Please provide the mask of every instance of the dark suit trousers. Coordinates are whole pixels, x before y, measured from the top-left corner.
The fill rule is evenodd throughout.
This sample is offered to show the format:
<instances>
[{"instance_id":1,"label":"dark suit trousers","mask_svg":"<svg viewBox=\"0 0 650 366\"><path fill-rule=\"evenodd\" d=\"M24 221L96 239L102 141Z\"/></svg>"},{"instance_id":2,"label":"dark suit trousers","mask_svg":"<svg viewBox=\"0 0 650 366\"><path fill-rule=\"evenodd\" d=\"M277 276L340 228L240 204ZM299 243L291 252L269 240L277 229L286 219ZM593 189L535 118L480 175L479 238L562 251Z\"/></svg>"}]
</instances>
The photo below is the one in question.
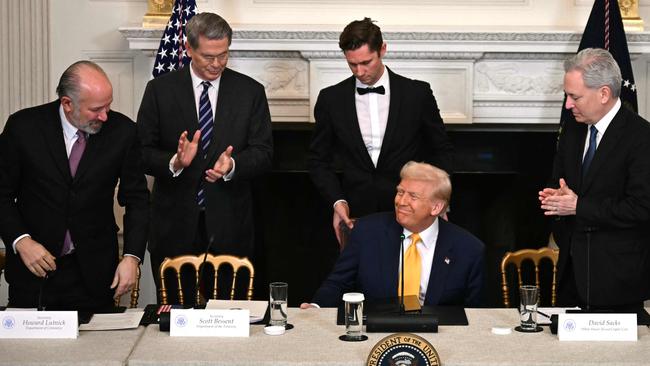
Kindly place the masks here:
<instances>
[{"instance_id":1,"label":"dark suit trousers","mask_svg":"<svg viewBox=\"0 0 650 366\"><path fill-rule=\"evenodd\" d=\"M574 268L571 257L569 257L564 272L563 277L558 285L558 306L565 307L572 307L577 306L583 309L593 311L620 312L626 313L631 311L633 312L643 308L643 302L638 303L604 307L600 307L587 304L587 300L582 300L578 294L576 281L574 272Z\"/></svg>"},{"instance_id":2,"label":"dark suit trousers","mask_svg":"<svg viewBox=\"0 0 650 366\"><path fill-rule=\"evenodd\" d=\"M9 307L36 308L41 305L47 310L75 310L95 312L104 311L113 307L112 289L108 288L100 292L104 295L97 295L89 290L84 283L76 254L73 253L56 259L56 270L48 274L47 278L41 279L40 289L31 291L13 286L9 286ZM39 304L39 294L41 299Z\"/></svg>"}]
</instances>

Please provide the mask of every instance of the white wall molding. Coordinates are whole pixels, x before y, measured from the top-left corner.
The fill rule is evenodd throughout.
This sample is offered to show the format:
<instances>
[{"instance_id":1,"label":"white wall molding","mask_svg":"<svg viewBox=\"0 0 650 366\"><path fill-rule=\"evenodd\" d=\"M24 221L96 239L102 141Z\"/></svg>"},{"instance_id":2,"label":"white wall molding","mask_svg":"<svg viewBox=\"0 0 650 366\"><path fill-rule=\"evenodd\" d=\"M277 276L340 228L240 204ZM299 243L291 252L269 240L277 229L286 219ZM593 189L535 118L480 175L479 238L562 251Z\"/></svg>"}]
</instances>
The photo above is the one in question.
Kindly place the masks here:
<instances>
[{"instance_id":1,"label":"white wall molding","mask_svg":"<svg viewBox=\"0 0 650 366\"><path fill-rule=\"evenodd\" d=\"M562 61L576 51L582 35L576 31L535 29L531 30L508 31L489 28L470 31L439 30L430 32L415 28L383 33L389 48L384 61L392 69L406 76L429 82L436 97L444 120L449 123L557 123L563 97L562 76ZM313 121L312 112L319 90L351 76L338 44L339 32L322 26L284 26L280 25L258 26L237 27L234 32L230 66L253 77L265 85L274 121ZM650 55L650 32L628 34L628 42L635 68L635 74L638 85L650 84L646 79L647 59ZM125 27L119 29L129 42L131 48L146 51L157 47L161 31ZM645 90L639 90L640 113L646 110Z\"/></svg>"},{"instance_id":2,"label":"white wall molding","mask_svg":"<svg viewBox=\"0 0 650 366\"><path fill-rule=\"evenodd\" d=\"M50 45L49 40L49 2L42 0L2 0L0 5L0 130L2 129L8 115L20 109L31 106L41 104L48 101L50 93L49 70Z\"/></svg>"},{"instance_id":3,"label":"white wall molding","mask_svg":"<svg viewBox=\"0 0 650 366\"><path fill-rule=\"evenodd\" d=\"M139 104L136 104L134 93L135 75L134 71L135 67L134 62L135 58L134 51L116 50L88 50L82 52L88 59L98 64L106 72L113 87L113 102L110 108L117 110L133 119L135 119Z\"/></svg>"}]
</instances>

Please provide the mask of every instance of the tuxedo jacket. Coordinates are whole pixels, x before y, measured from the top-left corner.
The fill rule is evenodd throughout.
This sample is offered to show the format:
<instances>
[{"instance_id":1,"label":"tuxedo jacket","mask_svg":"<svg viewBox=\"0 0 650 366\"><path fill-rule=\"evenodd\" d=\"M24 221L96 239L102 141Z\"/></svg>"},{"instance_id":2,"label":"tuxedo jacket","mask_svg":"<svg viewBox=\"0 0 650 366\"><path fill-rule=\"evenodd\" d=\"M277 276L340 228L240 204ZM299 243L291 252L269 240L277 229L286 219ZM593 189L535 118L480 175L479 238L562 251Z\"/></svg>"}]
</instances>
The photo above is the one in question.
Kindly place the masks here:
<instances>
[{"instance_id":1,"label":"tuxedo jacket","mask_svg":"<svg viewBox=\"0 0 650 366\"><path fill-rule=\"evenodd\" d=\"M337 306L340 302L343 294L351 291L362 292L369 301L393 298L398 295L398 286L400 251L400 242L403 229L397 222L393 212L383 212L361 218L356 222L348 243L339 257L331 273L314 295L312 302L327 307ZM462 305L470 307L481 305L482 299L482 292L484 277L484 246L481 241L460 227L443 220L439 220L439 232L436 244L431 268L421 269L431 271L425 299L425 305Z\"/></svg>"},{"instance_id":2,"label":"tuxedo jacket","mask_svg":"<svg viewBox=\"0 0 650 366\"><path fill-rule=\"evenodd\" d=\"M356 112L355 97L356 89L354 76L321 91L316 102L314 113L316 122L309 151L308 160L309 171L313 182L330 205L341 198L348 201L352 216L359 217L370 213L392 210L394 197L399 180L399 173L404 164L411 160L430 163L451 173L452 165L452 145L448 138L434 97L428 83L403 77L386 68L389 75L390 97L388 119L377 166L375 167L363 141ZM339 166L342 170L342 180L337 177L336 170Z\"/></svg>"},{"instance_id":3,"label":"tuxedo jacket","mask_svg":"<svg viewBox=\"0 0 650 366\"><path fill-rule=\"evenodd\" d=\"M557 220L555 230L556 240L560 248L559 270L559 283L563 286L569 270L573 270L579 299L585 304L596 306L626 305L640 302L649 297L650 281L650 124L623 105L603 135L584 179L582 177L582 162L588 128L586 124L571 121L566 123L560 136L558 151L554 162L553 181L557 184L559 178L564 178L568 186L578 195L576 215L562 217Z\"/></svg>"},{"instance_id":4,"label":"tuxedo jacket","mask_svg":"<svg viewBox=\"0 0 650 366\"><path fill-rule=\"evenodd\" d=\"M0 137L0 233L7 249L6 278L11 286L36 291L42 281L31 273L11 248L15 239L22 234L28 234L56 257L61 253L66 230L70 231L81 270L88 289L102 296L108 293L118 261L118 228L114 216L114 198L116 185L118 187L117 198L120 205L126 207L124 218L124 253L144 258L148 225L148 192L141 162L141 151L133 121L118 112L110 111L99 132L89 136L75 176L71 177L59 112L59 100L47 104L22 110L10 116Z\"/></svg>"},{"instance_id":5,"label":"tuxedo jacket","mask_svg":"<svg viewBox=\"0 0 650 366\"><path fill-rule=\"evenodd\" d=\"M144 165L147 174L153 176L151 235L149 245L150 252L162 256L173 256L203 251L205 248L193 248L199 215L197 196L199 185L203 182L206 195L205 215L208 238L214 238L212 252L246 256L250 256L253 251L253 221L251 187L251 179L270 169L272 158L272 140L270 114L263 86L249 77L227 68L222 72L215 111L213 134L206 159L199 152L191 164L183 170L179 176L173 178L168 164L176 151L181 133L186 130L190 139L199 127L196 107L189 66L180 70L169 73L152 80L147 84L138 114L137 123L143 146ZM236 165L234 176L230 181L219 180L215 183L205 182L205 171L213 166L220 155L230 144L234 149L232 155Z\"/></svg>"}]
</instances>

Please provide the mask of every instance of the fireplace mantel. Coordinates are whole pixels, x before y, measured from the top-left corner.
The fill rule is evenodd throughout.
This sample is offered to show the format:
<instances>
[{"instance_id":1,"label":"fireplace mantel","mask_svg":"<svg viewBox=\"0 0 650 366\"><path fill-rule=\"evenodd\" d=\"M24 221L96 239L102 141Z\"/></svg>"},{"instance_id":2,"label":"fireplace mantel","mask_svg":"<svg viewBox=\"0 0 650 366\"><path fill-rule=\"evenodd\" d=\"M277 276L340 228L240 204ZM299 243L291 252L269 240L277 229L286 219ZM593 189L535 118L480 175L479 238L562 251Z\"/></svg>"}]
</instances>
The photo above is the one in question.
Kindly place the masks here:
<instances>
[{"instance_id":1,"label":"fireplace mantel","mask_svg":"<svg viewBox=\"0 0 650 366\"><path fill-rule=\"evenodd\" d=\"M582 30L533 28L529 29L487 28L468 28L461 30L442 28L394 27L383 31L388 47L384 63L399 73L429 82L435 95L446 123L499 123L534 124L557 123L562 97L562 61L577 50ZM331 26L235 25L229 66L253 77L265 85L274 121L289 122L313 121L312 111L318 93L322 88L348 77L350 73L337 45L340 32ZM647 72L650 49L650 32L628 34L628 45L632 56L636 82L639 87L639 103L641 115L646 109ZM126 26L118 29L128 41L130 49L145 51L151 65L162 33L161 29L145 29L138 26Z\"/></svg>"}]
</instances>

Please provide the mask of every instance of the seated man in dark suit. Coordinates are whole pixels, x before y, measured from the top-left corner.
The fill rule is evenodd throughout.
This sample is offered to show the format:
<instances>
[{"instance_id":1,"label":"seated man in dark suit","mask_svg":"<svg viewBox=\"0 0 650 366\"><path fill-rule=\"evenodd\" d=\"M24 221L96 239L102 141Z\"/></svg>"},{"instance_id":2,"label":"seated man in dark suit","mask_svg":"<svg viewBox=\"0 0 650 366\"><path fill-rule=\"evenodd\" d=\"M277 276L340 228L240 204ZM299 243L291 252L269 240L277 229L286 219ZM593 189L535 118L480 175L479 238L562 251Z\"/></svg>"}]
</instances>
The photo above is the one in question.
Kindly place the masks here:
<instances>
[{"instance_id":1,"label":"seated man in dark suit","mask_svg":"<svg viewBox=\"0 0 650 366\"><path fill-rule=\"evenodd\" d=\"M452 305L477 306L481 304L484 270L484 244L462 228L438 218L447 208L451 194L451 184L448 174L442 170L426 163L418 163L410 161L402 168L395 198L395 212L386 212L369 215L358 220L351 233L349 242L338 259L333 270L313 297L312 304L302 304L300 308L307 308L315 304L321 306L338 306L344 292L357 291L364 293L366 299L370 301L396 297L399 293L400 263L400 241L404 239L404 296L416 295L423 305Z\"/></svg>"}]
</instances>

